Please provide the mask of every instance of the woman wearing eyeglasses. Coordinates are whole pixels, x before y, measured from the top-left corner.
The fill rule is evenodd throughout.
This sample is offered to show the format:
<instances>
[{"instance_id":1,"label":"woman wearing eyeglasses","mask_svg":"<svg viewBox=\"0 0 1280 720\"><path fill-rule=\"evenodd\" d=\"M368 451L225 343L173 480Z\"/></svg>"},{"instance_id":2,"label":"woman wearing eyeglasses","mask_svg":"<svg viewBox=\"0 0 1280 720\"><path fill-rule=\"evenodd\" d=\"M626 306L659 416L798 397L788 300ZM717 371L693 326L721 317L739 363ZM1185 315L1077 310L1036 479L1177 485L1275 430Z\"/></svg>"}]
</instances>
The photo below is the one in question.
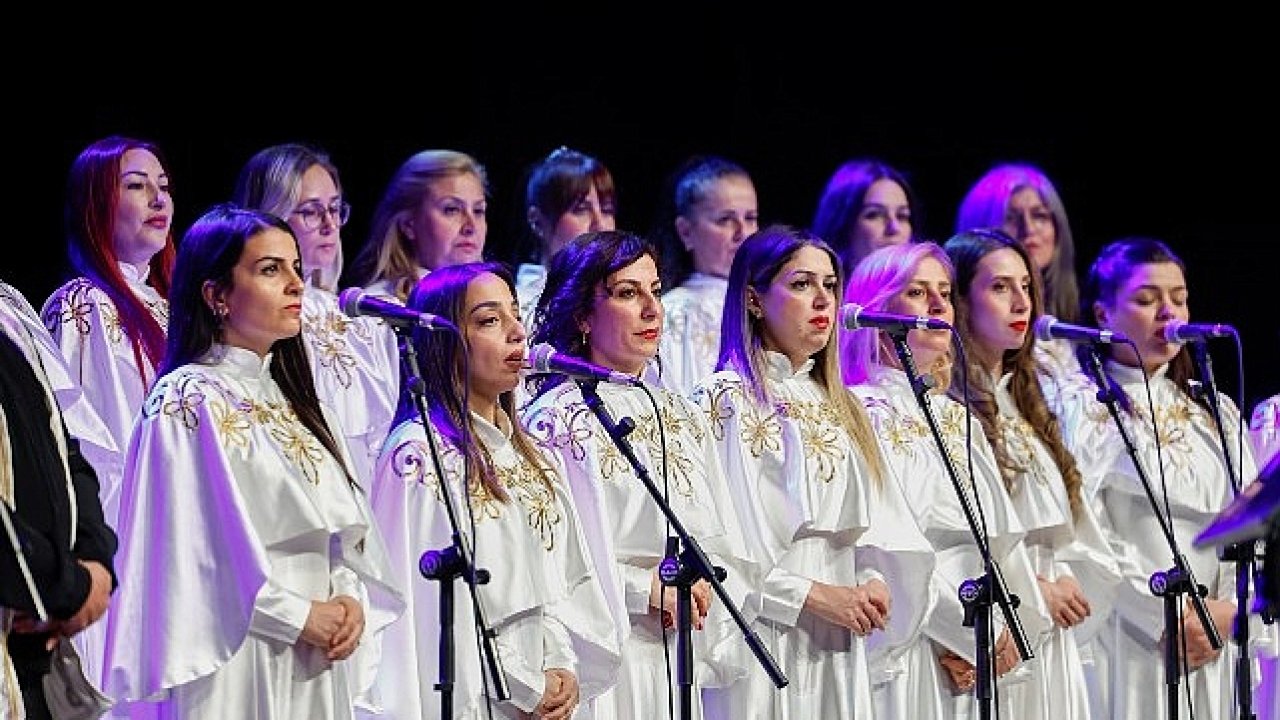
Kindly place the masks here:
<instances>
[{"instance_id":1,"label":"woman wearing eyeglasses","mask_svg":"<svg viewBox=\"0 0 1280 720\"><path fill-rule=\"evenodd\" d=\"M375 458L391 426L397 402L399 359L395 334L381 319L347 316L340 308L336 291L343 264L341 230L349 218L350 206L344 199L338 170L325 151L302 144L283 144L262 149L243 166L234 193L234 201L244 207L268 212L285 220L298 238L306 288L303 296L302 333L319 397L332 406L341 418L356 477L362 484L371 479Z\"/></svg>"}]
</instances>

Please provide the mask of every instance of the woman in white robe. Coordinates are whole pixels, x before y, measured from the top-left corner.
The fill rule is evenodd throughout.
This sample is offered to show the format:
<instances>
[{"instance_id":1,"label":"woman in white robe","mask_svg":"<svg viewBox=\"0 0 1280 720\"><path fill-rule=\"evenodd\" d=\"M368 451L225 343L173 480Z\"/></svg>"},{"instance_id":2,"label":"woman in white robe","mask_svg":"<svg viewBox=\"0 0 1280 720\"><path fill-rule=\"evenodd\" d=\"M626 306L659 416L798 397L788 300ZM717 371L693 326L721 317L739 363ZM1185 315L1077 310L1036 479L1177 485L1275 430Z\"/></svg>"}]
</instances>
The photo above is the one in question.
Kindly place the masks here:
<instances>
[{"instance_id":1,"label":"woman in white robe","mask_svg":"<svg viewBox=\"0 0 1280 720\"><path fill-rule=\"evenodd\" d=\"M396 333L383 320L367 316L353 317L345 313L336 294L343 264L342 231L350 216L351 208L345 199L339 173L328 154L319 149L300 144L285 144L268 147L255 154L240 171L232 201L239 205L272 213L287 221L299 240L306 284L303 300L303 336L319 397L335 410L347 432L345 439L353 461L353 472L359 483L368 485L372 477L374 463L390 429L398 398L400 367Z\"/></svg>"},{"instance_id":2,"label":"woman in white robe","mask_svg":"<svg viewBox=\"0 0 1280 720\"><path fill-rule=\"evenodd\" d=\"M1110 611L1110 600L1121 577L1092 506L1083 498L1082 477L1074 459L1064 445L1056 417L1051 414L1041 389L1030 328L1041 314L1040 279L1024 246L1001 231L977 229L959 233L944 244L955 270L954 301L957 331L966 349L968 364L953 364L949 393L963 403L966 373L968 401L990 441L1015 510L1027 533L1025 540L1044 600L1056 626L1037 650L1029 681L1014 688L1015 716L1063 720L1088 720L1091 716L1084 663L1090 659L1089 634Z\"/></svg>"},{"instance_id":3,"label":"woman in white robe","mask_svg":"<svg viewBox=\"0 0 1280 720\"><path fill-rule=\"evenodd\" d=\"M735 162L716 156L695 156L687 160L670 178L655 237L661 245L663 285L669 288L663 295L664 325L660 354L663 386L686 395L716 369L729 271L736 252L745 239L760 228L756 189L748 172Z\"/></svg>"},{"instance_id":4,"label":"woman in white robe","mask_svg":"<svg viewBox=\"0 0 1280 720\"><path fill-rule=\"evenodd\" d=\"M1192 398L1188 381L1196 378L1189 349L1164 340L1163 329L1168 322L1189 320L1188 293L1184 265L1164 243L1146 238L1127 238L1105 246L1093 264L1084 290L1091 325L1126 335L1137 347L1117 343L1102 349L1104 369L1116 393L1118 412L1159 505L1169 504L1169 527L1197 582L1209 589L1204 601L1224 646L1213 651L1199 619L1184 596L1178 640L1186 642L1188 671L1179 682L1178 717L1219 720L1238 716L1234 691L1237 650L1231 632L1236 610L1235 563L1221 561L1214 547L1195 548L1192 541L1234 497L1217 429L1205 404ZM1148 585L1153 574L1173 568L1174 556L1109 409L1098 400L1095 380L1077 373L1061 399L1060 419L1068 446L1079 460L1089 494L1100 507L1100 518L1126 578L1118 589L1114 612L1097 638L1100 714L1120 720L1169 716L1162 639L1166 634L1163 598L1153 595ZM1240 444L1240 414L1231 398L1218 394L1232 464L1242 483L1256 479L1257 469L1249 443ZM1262 627L1254 615L1250 652L1274 652L1275 626Z\"/></svg>"},{"instance_id":5,"label":"woman in white robe","mask_svg":"<svg viewBox=\"0 0 1280 720\"><path fill-rule=\"evenodd\" d=\"M425 406L429 409L433 436L428 439L418 405L407 386L396 425L380 457L372 497L373 510L386 539L397 576L409 591L408 611L385 633L377 696L389 718L441 718L443 697L433 682L440 682L441 589L453 590L453 720L505 717L587 718L589 702L615 681L620 660L601 579L597 576L555 455L545 453L512 421L513 397L524 364L526 338L508 269L496 263L474 263L439 269L420 281L408 299L408 306L452 321L459 333L419 330L414 339ZM420 571L423 552L443 552L454 544L446 503L446 489L476 566L489 573L489 581L476 587L502 665L511 700L496 702L478 642L472 599L462 577L424 577ZM449 482L442 486L435 462Z\"/></svg>"},{"instance_id":6,"label":"woman in white robe","mask_svg":"<svg viewBox=\"0 0 1280 720\"><path fill-rule=\"evenodd\" d=\"M666 518L634 468L587 405L579 387L559 374L536 376L533 398L521 411L521 420L531 434L560 454L597 567L611 568L613 582L605 589L623 658L618 684L595 701L596 718L655 717L678 703L675 615L676 590L662 587L657 571L671 534ZM568 244L550 262L547 287L538 304L534 341L638 379L652 367L662 329L660 287L653 245L633 234L613 231L583 234ZM643 469L691 537L697 541L711 562L728 572L722 587L746 621L758 610L746 605L748 592L759 580L758 571L740 530L706 418L687 398L658 388L603 384L596 388L603 408L615 423L629 417L636 427L625 437ZM699 692L703 686L728 684L744 673L762 673L720 597L704 578L692 585L694 665L689 700L694 720L702 717Z\"/></svg>"},{"instance_id":7,"label":"woman in white robe","mask_svg":"<svg viewBox=\"0 0 1280 720\"><path fill-rule=\"evenodd\" d=\"M963 625L964 609L957 592L963 582L984 576L983 559L947 465L951 466L1009 591L1021 600L1016 612L1030 650L1036 653L1051 625L1023 539L1026 534L1004 485L992 449L976 419L968 420L965 407L943 393L951 366L949 330L910 330L905 340L921 376L914 381L928 383L932 389L924 392L944 447L940 447L923 414L913 386L885 332L871 327L847 332L840 338L843 377L867 408L894 478L898 481L920 527L936 551L936 566L930 581L933 598L927 619L901 660L906 670L873 688L879 717L950 718L978 716L978 701L975 691L977 638L973 627ZM865 257L851 273L844 300L867 309L953 321L951 265L944 251L932 242L882 247ZM992 627L991 658L994 666L992 711L1013 718L1011 685L1026 681L1027 673L999 603L990 604Z\"/></svg>"},{"instance_id":8,"label":"woman in white robe","mask_svg":"<svg viewBox=\"0 0 1280 720\"><path fill-rule=\"evenodd\" d=\"M75 277L55 290L45 301L39 314L66 362L71 378L103 424L119 454L86 454L94 463L100 479L100 497L107 523L116 528L121 505L120 486L124 450L164 352L168 318L167 294L176 250L172 234L174 208L165 156L156 144L140 139L112 136L95 141L81 151L69 171L64 213L68 255ZM106 623L99 623L76 638L88 679L102 685L102 644ZM71 413L70 421L84 413Z\"/></svg>"},{"instance_id":9,"label":"woman in white robe","mask_svg":"<svg viewBox=\"0 0 1280 720\"><path fill-rule=\"evenodd\" d=\"M709 418L742 525L766 566L761 614L753 625L790 683L779 691L763 673L751 673L731 686L703 690L708 718L871 718L872 666L887 673L902 641L917 634L929 597L926 579L933 569L933 550L920 532L896 483L889 479L867 415L842 384L833 341L840 282L835 253L817 237L777 225L755 233L738 248L729 274L720 369L697 387L694 397Z\"/></svg>"},{"instance_id":10,"label":"woman in white robe","mask_svg":"<svg viewBox=\"0 0 1280 720\"><path fill-rule=\"evenodd\" d=\"M39 313L65 358L73 377L123 453L164 352L168 318L167 296L176 249L171 230L174 210L167 164L155 143L113 135L94 142L83 150L70 168L65 210L68 256L76 277L52 292ZM119 509L119 467L114 474L100 468L102 500L108 523L114 526Z\"/></svg>"},{"instance_id":11,"label":"woman in white robe","mask_svg":"<svg viewBox=\"0 0 1280 720\"><path fill-rule=\"evenodd\" d=\"M168 718L352 718L360 688L350 687L347 676L362 638L375 637L403 606L362 488L351 475L338 421L318 403L300 336L303 287L298 246L287 224L273 215L220 205L199 218L185 236L175 270L172 298L175 321L160 378L149 395L127 452L117 569L121 583L107 621L108 692L120 701L119 714Z\"/></svg>"}]
</instances>

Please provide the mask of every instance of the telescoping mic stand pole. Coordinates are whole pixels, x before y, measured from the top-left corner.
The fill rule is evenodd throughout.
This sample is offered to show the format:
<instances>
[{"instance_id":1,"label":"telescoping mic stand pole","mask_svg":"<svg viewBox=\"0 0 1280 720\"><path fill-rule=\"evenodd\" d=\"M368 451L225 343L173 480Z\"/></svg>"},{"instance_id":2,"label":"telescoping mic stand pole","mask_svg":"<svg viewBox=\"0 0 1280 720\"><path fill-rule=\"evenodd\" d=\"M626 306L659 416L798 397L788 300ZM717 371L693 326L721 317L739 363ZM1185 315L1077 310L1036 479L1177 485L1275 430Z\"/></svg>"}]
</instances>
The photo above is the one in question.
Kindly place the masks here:
<instances>
[{"instance_id":1,"label":"telescoping mic stand pole","mask_svg":"<svg viewBox=\"0 0 1280 720\"><path fill-rule=\"evenodd\" d=\"M976 692L981 720L989 720L992 716L993 683L995 678L991 654L991 606L993 601L998 604L1019 654L1024 661L1034 657L1015 609L1019 603L1017 596L1010 594L998 565L993 558L968 496L947 451L927 397L931 385L918 375L907 340L908 328L884 330L891 338L920 408L932 433L982 559L984 570L983 576L966 580L959 588L959 596L965 611L964 626L973 626L976 640Z\"/></svg>"},{"instance_id":2,"label":"telescoping mic stand pole","mask_svg":"<svg viewBox=\"0 0 1280 720\"><path fill-rule=\"evenodd\" d=\"M777 687L785 687L789 682L759 638L746 622L721 583L726 571L713 565L694 538L690 536L651 478L626 437L636 427L630 417L614 422L596 389L596 382L592 380L577 380L587 407L594 413L621 453L629 462L676 534L668 540L667 556L660 565L659 572L662 583L675 587L677 594L677 677L680 690L680 717L684 720L692 720L693 659L691 631L692 621L691 587L698 579L705 579L712 587L742 632L749 647ZM677 542L684 548L679 554L675 553Z\"/></svg>"},{"instance_id":3,"label":"telescoping mic stand pole","mask_svg":"<svg viewBox=\"0 0 1280 720\"><path fill-rule=\"evenodd\" d=\"M1220 649L1223 643L1203 601L1208 589L1196 582L1190 565L1180 550L1166 515L1161 510L1149 479L1144 471L1135 446L1127 431L1117 408L1118 399L1106 374L1096 344L1091 344L1082 349L1082 361L1098 386L1097 399L1106 405L1123 441L1171 552L1174 565L1167 571L1154 572L1149 581L1149 587L1153 595L1164 599L1166 686L1169 718L1178 718L1178 686L1180 682L1179 643L1179 615L1182 594L1188 595L1213 648Z\"/></svg>"},{"instance_id":4,"label":"telescoping mic stand pole","mask_svg":"<svg viewBox=\"0 0 1280 720\"><path fill-rule=\"evenodd\" d=\"M1218 556L1223 560L1236 563L1236 614L1233 626L1233 638L1238 650L1235 667L1236 695L1238 706L1238 720L1256 720L1252 705L1252 670L1249 655L1249 608L1250 588L1257 560L1257 537L1223 546ZM1200 372L1201 383L1197 391L1210 409L1223 450L1223 458L1234 497L1239 498L1243 484L1237 472L1237 464L1232 461L1224 426L1210 357L1204 339L1190 342L1190 349ZM1265 609L1261 616L1269 624L1274 620Z\"/></svg>"},{"instance_id":5,"label":"telescoping mic stand pole","mask_svg":"<svg viewBox=\"0 0 1280 720\"><path fill-rule=\"evenodd\" d=\"M460 529L455 501L442 468L422 385L421 374L410 331L397 329L405 370L409 375L408 386L418 409L430 450L434 471L438 479L452 535L452 544L443 548L428 550L421 557L418 568L425 578L440 582L439 592L440 624L438 681L434 688L440 692L441 718L453 718L453 695L455 672L455 651L453 633L454 605L454 578L462 577L470 593L476 632L480 638L482 654L492 683L493 695L500 703L511 698L495 643L496 633L490 629L477 585L488 583L489 572L474 567L472 551Z\"/></svg>"}]
</instances>

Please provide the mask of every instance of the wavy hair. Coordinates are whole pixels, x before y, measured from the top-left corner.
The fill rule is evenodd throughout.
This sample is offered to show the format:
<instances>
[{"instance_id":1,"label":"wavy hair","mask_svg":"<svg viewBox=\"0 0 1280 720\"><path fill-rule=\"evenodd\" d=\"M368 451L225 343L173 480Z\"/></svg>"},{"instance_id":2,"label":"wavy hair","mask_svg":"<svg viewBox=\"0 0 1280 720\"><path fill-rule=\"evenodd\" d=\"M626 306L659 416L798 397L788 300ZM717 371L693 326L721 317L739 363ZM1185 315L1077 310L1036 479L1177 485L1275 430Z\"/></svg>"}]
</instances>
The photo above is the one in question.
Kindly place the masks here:
<instances>
[{"instance_id":1,"label":"wavy hair","mask_svg":"<svg viewBox=\"0 0 1280 720\"><path fill-rule=\"evenodd\" d=\"M1027 332L1020 348L1004 351L1000 371L1011 374L1009 391L1020 414L1032 428L1036 436L1048 449L1063 479L1073 516L1080 513L1082 477L1074 458L1065 446L1057 419L1050 411L1042 390L1033 353L1034 333ZM1043 314L1039 273L1035 271L1030 257L1023 245L999 229L975 229L959 233L948 240L944 247L954 266L953 300L955 315L955 328L966 347L974 347L973 320L969 297L980 261L997 250L1008 249L1016 252L1029 272L1031 307L1029 321L1032 325ZM949 394L958 401L970 405L989 438L1008 491L1015 492L1014 479L1029 468L1020 466L1010 453L998 423L999 414L993 378L968 354L966 367L953 363ZM967 399L962 392L965 373L969 378Z\"/></svg>"},{"instance_id":2,"label":"wavy hair","mask_svg":"<svg viewBox=\"0 0 1280 720\"><path fill-rule=\"evenodd\" d=\"M489 195L487 174L484 167L470 155L452 150L424 150L413 155L400 166L388 184L374 212L369 236L353 263L352 272L356 285L367 286L383 280L389 280L397 297L404 301L418 279L417 253L413 241L402 233L400 225L404 218L413 214L430 193L434 184L441 179L467 174L474 175Z\"/></svg>"},{"instance_id":3,"label":"wavy hair","mask_svg":"<svg viewBox=\"0 0 1280 720\"><path fill-rule=\"evenodd\" d=\"M659 260L656 248L641 236L625 231L614 230L585 233L564 246L551 260L547 270L546 288L539 298L534 315L534 331L530 344L548 343L558 351L575 357L586 358L590 348L579 324L590 315L597 302L597 286L612 274L631 265L646 254L655 260L655 266ZM528 381L535 398L566 380L562 374L532 375Z\"/></svg>"},{"instance_id":4,"label":"wavy hair","mask_svg":"<svg viewBox=\"0 0 1280 720\"><path fill-rule=\"evenodd\" d=\"M544 265L550 260L547 245L550 239L538 236L526 216L529 209L535 209L552 224L595 189L601 206L617 207L617 192L612 174L602 161L590 155L562 146L552 152L529 170L524 193L524 206L521 210L521 228L526 228L531 240L528 251L529 259Z\"/></svg>"}]
</instances>

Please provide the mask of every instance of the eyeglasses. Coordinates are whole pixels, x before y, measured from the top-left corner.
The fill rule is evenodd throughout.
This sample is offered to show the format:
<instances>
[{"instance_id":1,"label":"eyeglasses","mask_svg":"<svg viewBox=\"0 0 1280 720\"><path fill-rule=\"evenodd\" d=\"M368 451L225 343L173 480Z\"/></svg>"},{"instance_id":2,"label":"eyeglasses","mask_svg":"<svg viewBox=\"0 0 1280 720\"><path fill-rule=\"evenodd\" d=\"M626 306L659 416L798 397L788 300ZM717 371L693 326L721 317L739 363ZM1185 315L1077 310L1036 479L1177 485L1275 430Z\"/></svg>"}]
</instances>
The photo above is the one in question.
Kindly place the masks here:
<instances>
[{"instance_id":1,"label":"eyeglasses","mask_svg":"<svg viewBox=\"0 0 1280 720\"><path fill-rule=\"evenodd\" d=\"M339 227L344 226L349 219L351 207L346 201L340 201L326 207L317 201L304 204L295 209L292 213L300 217L305 228L309 230L319 230L323 225L327 216L332 219L335 225Z\"/></svg>"}]
</instances>

